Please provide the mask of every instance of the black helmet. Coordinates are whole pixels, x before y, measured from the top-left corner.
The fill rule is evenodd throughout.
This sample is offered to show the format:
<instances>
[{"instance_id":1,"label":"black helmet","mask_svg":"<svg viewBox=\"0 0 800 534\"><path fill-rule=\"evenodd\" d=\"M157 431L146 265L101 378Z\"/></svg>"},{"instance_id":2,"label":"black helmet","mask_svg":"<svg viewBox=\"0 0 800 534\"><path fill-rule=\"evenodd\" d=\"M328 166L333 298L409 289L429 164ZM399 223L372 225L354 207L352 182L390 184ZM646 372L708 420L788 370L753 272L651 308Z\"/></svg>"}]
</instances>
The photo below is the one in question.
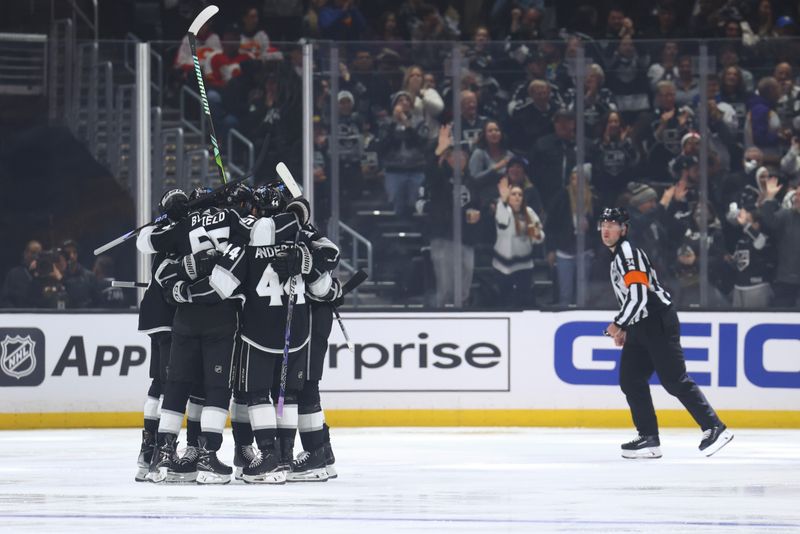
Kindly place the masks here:
<instances>
[{"instance_id":1,"label":"black helmet","mask_svg":"<svg viewBox=\"0 0 800 534\"><path fill-rule=\"evenodd\" d=\"M616 222L621 225L625 225L629 224L630 217L626 209L621 207L619 208L610 208L608 207L603 209L598 219L598 231L602 222L607 221Z\"/></svg>"},{"instance_id":2,"label":"black helmet","mask_svg":"<svg viewBox=\"0 0 800 534\"><path fill-rule=\"evenodd\" d=\"M182 189L172 189L164 193L159 202L159 208L162 213L167 213L170 211L175 211L176 208L183 207L188 203L189 199L186 194Z\"/></svg>"},{"instance_id":3,"label":"black helmet","mask_svg":"<svg viewBox=\"0 0 800 534\"><path fill-rule=\"evenodd\" d=\"M235 210L241 214L249 214L253 206L253 190L248 186L242 183L239 183L228 189L226 193L223 202L224 206Z\"/></svg>"},{"instance_id":4,"label":"black helmet","mask_svg":"<svg viewBox=\"0 0 800 534\"><path fill-rule=\"evenodd\" d=\"M287 204L286 196L284 191L285 187L282 183L270 183L272 184L261 185L253 191L253 205L258 212L258 216L263 217L270 217L284 212Z\"/></svg>"}]
</instances>

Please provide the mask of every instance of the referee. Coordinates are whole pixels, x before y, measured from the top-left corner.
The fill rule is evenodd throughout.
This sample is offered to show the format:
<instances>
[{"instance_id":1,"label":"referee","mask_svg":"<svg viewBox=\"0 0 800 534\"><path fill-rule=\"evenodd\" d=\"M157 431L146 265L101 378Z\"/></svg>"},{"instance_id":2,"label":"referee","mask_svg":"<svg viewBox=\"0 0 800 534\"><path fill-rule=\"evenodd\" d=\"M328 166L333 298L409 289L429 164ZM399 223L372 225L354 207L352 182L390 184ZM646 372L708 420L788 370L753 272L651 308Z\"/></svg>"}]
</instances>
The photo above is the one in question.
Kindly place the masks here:
<instances>
[{"instance_id":1,"label":"referee","mask_svg":"<svg viewBox=\"0 0 800 534\"><path fill-rule=\"evenodd\" d=\"M721 421L695 382L686 372L684 355L680 342L680 324L669 294L659 282L656 273L644 251L633 246L626 238L630 218L625 208L604 208L598 222L598 227L603 243L612 253L610 275L620 310L603 334L614 338L615 346L623 346L620 365L620 384L630 408L634 424L639 434L637 438L621 446L623 458L660 458L661 454L657 420L648 382L655 370L664 389L682 403L704 432L698 449L709 457L733 439L733 435Z\"/></svg>"}]
</instances>

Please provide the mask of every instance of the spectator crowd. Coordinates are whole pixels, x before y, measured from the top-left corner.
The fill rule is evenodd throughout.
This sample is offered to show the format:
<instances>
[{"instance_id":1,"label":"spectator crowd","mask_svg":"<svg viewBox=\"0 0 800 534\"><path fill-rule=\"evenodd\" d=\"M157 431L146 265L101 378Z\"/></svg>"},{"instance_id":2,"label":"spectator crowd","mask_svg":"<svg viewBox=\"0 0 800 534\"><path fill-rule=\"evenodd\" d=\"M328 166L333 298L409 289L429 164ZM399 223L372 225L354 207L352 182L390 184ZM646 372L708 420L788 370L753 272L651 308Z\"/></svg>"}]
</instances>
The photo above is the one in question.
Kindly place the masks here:
<instances>
[{"instance_id":1,"label":"spectator crowd","mask_svg":"<svg viewBox=\"0 0 800 534\"><path fill-rule=\"evenodd\" d=\"M22 255L21 263L13 268L6 274L0 294L0 307L19 308L79 309L84 308L123 308L134 304L132 295L128 297L121 288L111 287L114 276L114 263L112 258L103 255L96 257L92 270L88 270L79 260L79 246L74 240L66 240L57 247L45 250L39 241L32 240L27 243Z\"/></svg>"},{"instance_id":2,"label":"spectator crowd","mask_svg":"<svg viewBox=\"0 0 800 534\"><path fill-rule=\"evenodd\" d=\"M596 217L603 206L626 206L632 214L631 238L646 251L680 307L700 304L700 257L708 249L708 306L754 308L774 306L797 307L800 288L800 111L798 3L775 0L662 0L658 3L548 2L543 0L447 1L313 0L309 2L230 2L237 7L200 31L197 50L205 76L214 123L222 139L234 127L259 147L255 179L267 181L278 160L300 169L302 152L302 51L298 37L337 41L339 65L330 64L330 41L315 45L314 112L314 172L317 221L324 223L330 215L332 165L338 165L342 221L358 221L360 204L386 208L398 224L420 229L426 241L433 282L427 303L528 307L542 304L575 305L579 263L586 265L590 304L608 304L608 266L596 230ZM7 275L3 303L18 305L6 291L27 277L32 287L42 278L85 277L60 268L64 246L44 268L26 248L25 263ZM96 290L73 290L61 279L61 291L32 292L39 298L78 307L96 298ZM188 42L185 38L173 59L173 87L194 83ZM461 247L453 246L454 209L460 203ZM456 262L461 262L462 295L453 295L452 273ZM700 83L700 46L708 52L707 79ZM707 173L707 197L702 195L701 168ZM701 162L702 144L707 145L707 158ZM586 243L579 251L579 233Z\"/></svg>"}]
</instances>

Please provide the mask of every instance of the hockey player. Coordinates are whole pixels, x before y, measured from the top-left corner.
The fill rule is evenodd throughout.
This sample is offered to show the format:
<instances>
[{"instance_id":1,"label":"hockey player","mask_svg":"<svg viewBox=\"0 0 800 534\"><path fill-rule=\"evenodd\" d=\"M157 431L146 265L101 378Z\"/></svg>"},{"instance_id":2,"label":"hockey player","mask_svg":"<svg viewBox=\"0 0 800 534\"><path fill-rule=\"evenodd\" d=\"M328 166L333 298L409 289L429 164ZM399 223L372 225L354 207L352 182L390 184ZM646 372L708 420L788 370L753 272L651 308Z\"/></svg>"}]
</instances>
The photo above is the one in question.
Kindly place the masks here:
<instances>
[{"instance_id":1,"label":"hockey player","mask_svg":"<svg viewBox=\"0 0 800 534\"><path fill-rule=\"evenodd\" d=\"M310 337L305 369L306 380L300 392L298 426L304 451L300 453L297 460L293 460L294 434L289 435L289 429L283 429L280 444L280 463L287 471L287 480L291 482L304 481L323 481L337 476L333 464L335 460L330 443L329 430L320 404L319 387L328 340L332 325L333 305L341 304L341 286L331 276L339 261L339 248L309 223L303 230L304 239L309 243L313 260L312 272L303 275L310 309ZM285 196L281 192L281 187L262 186L255 191L255 206L260 216L268 216L283 212L286 204ZM245 449L237 446L237 451Z\"/></svg>"},{"instance_id":2,"label":"hockey player","mask_svg":"<svg viewBox=\"0 0 800 534\"><path fill-rule=\"evenodd\" d=\"M167 262L158 278L161 285L167 288L179 305L175 316L169 374L158 432L158 454L154 455L150 477L154 481L164 480L168 472L193 469L192 459L177 465L173 461L175 440L183 417L183 409L193 381L204 380L205 400L201 420L200 448L196 466L198 484L217 484L230 482L231 468L218 460L216 453L221 445L223 428L227 418L233 357L236 352L236 341L239 328L239 303L229 299L202 305L182 298L179 289L182 281L175 282L170 270L175 268L175 262ZM229 207L224 209L210 208L189 213L180 222L161 229L141 233L136 244L144 252L170 251L181 256L180 267L190 279L201 278L213 261L208 251L224 251L232 235L246 243L253 238L269 244L293 238L298 229L297 217L292 214L257 220L249 215L251 194L245 186L238 186L227 193L225 201ZM305 221L309 209L300 201L290 206Z\"/></svg>"},{"instance_id":3,"label":"hockey player","mask_svg":"<svg viewBox=\"0 0 800 534\"><path fill-rule=\"evenodd\" d=\"M140 306L138 326L139 331L149 335L151 343L149 375L151 380L144 406L144 428L142 432L142 442L137 465L136 481L145 482L154 449L160 414L159 407L163 386L166 382L166 373L171 343L171 330L176 306L168 304L163 297L160 286L155 282L155 270L167 256L164 252L154 256L151 281L144 295ZM175 189L165 193L159 202L160 212L171 218L182 212L184 204L188 203L188 198L183 190Z\"/></svg>"},{"instance_id":4,"label":"hockey player","mask_svg":"<svg viewBox=\"0 0 800 534\"><path fill-rule=\"evenodd\" d=\"M307 280L306 286L310 304L311 320L311 328L308 363L306 370L306 381L300 394L298 427L303 450L292 463L287 478L290 482L325 480L338 477L334 467L335 459L331 446L329 428L326 423L321 404L319 385L323 372L325 355L328 348L328 339L332 330L334 306L340 306L343 298L341 287L338 281L329 277L338 264L340 250L331 241L320 235L316 235L312 242L313 269Z\"/></svg>"},{"instance_id":5,"label":"hockey player","mask_svg":"<svg viewBox=\"0 0 800 534\"><path fill-rule=\"evenodd\" d=\"M683 404L704 432L698 449L709 457L733 439L733 435L719 418L697 385L686 372L685 360L680 341L680 324L669 293L661 285L647 255L627 241L629 218L625 208L604 208L598 221L598 227L603 243L612 254L610 271L612 284L621 309L603 333L614 338L615 345L622 347L620 366L620 384L631 410L633 421L639 434L637 438L621 446L623 458L661 458L657 420L650 392L648 381L653 372L657 373L663 387Z\"/></svg>"},{"instance_id":6,"label":"hockey player","mask_svg":"<svg viewBox=\"0 0 800 534\"><path fill-rule=\"evenodd\" d=\"M246 298L242 318L242 345L235 365L237 400L247 397L249 419L260 454L241 470L245 483L282 483L286 481L286 472L291 461L298 416L297 395L303 386L309 337L308 313L303 276L311 275L312 256L307 243L313 232L305 231L298 245L289 240L269 245L255 238L246 246L231 242L208 278L190 284L178 283L175 288L176 298L194 302L212 302L227 298L240 287ZM278 417L271 401L277 402L289 298L295 298L290 335L285 404L282 416ZM328 271L313 280L312 291L318 291L320 296L326 296L333 282ZM249 432L241 418L236 423L236 452L248 446ZM234 412L241 413L241 407L235 407Z\"/></svg>"}]
</instances>

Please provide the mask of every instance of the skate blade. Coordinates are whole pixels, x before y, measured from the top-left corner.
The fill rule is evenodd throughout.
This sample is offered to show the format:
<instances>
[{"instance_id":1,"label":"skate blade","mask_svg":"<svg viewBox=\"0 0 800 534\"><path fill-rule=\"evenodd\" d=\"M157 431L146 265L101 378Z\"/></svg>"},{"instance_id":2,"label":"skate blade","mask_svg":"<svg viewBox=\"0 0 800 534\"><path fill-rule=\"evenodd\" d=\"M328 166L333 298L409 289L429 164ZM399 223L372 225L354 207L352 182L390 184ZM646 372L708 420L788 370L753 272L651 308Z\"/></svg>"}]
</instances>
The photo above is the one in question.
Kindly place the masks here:
<instances>
[{"instance_id":1,"label":"skate blade","mask_svg":"<svg viewBox=\"0 0 800 534\"><path fill-rule=\"evenodd\" d=\"M326 465L326 469L328 476L329 479L334 479L338 477L338 473L333 465Z\"/></svg>"},{"instance_id":2,"label":"skate blade","mask_svg":"<svg viewBox=\"0 0 800 534\"><path fill-rule=\"evenodd\" d=\"M135 482L144 482L148 481L147 476L149 472L149 466L139 466L136 473L135 478Z\"/></svg>"},{"instance_id":3,"label":"skate blade","mask_svg":"<svg viewBox=\"0 0 800 534\"><path fill-rule=\"evenodd\" d=\"M190 484L195 483L198 475L197 471L189 473L176 473L168 471L166 477L165 483L172 484Z\"/></svg>"},{"instance_id":4,"label":"skate blade","mask_svg":"<svg viewBox=\"0 0 800 534\"><path fill-rule=\"evenodd\" d=\"M622 457L628 459L657 459L663 457L659 447L650 447L645 449L635 450L630 450L632 451L624 450L622 452Z\"/></svg>"},{"instance_id":5,"label":"skate blade","mask_svg":"<svg viewBox=\"0 0 800 534\"><path fill-rule=\"evenodd\" d=\"M154 471L149 471L145 477L147 481L158 484L162 483L166 480L167 476L167 467L161 467Z\"/></svg>"},{"instance_id":6,"label":"skate blade","mask_svg":"<svg viewBox=\"0 0 800 534\"><path fill-rule=\"evenodd\" d=\"M207 485L214 485L212 484L222 485L230 483L231 479L231 475L224 475L206 471L198 471L196 479L196 484Z\"/></svg>"},{"instance_id":7,"label":"skate blade","mask_svg":"<svg viewBox=\"0 0 800 534\"><path fill-rule=\"evenodd\" d=\"M243 480L243 468L241 467L235 467L234 470L234 479L239 481Z\"/></svg>"},{"instance_id":8,"label":"skate blade","mask_svg":"<svg viewBox=\"0 0 800 534\"><path fill-rule=\"evenodd\" d=\"M267 473L260 475L252 476L246 475L242 475L242 479L245 483L252 484L275 484L280 485L286 483L287 479L285 471L279 471L277 472Z\"/></svg>"},{"instance_id":9,"label":"skate blade","mask_svg":"<svg viewBox=\"0 0 800 534\"><path fill-rule=\"evenodd\" d=\"M718 438L714 443L701 452L708 458L717 452L735 438L733 433L726 429Z\"/></svg>"},{"instance_id":10,"label":"skate blade","mask_svg":"<svg viewBox=\"0 0 800 534\"><path fill-rule=\"evenodd\" d=\"M328 480L329 476L326 468L319 468L301 472L290 472L286 478L288 482L324 482Z\"/></svg>"}]
</instances>

